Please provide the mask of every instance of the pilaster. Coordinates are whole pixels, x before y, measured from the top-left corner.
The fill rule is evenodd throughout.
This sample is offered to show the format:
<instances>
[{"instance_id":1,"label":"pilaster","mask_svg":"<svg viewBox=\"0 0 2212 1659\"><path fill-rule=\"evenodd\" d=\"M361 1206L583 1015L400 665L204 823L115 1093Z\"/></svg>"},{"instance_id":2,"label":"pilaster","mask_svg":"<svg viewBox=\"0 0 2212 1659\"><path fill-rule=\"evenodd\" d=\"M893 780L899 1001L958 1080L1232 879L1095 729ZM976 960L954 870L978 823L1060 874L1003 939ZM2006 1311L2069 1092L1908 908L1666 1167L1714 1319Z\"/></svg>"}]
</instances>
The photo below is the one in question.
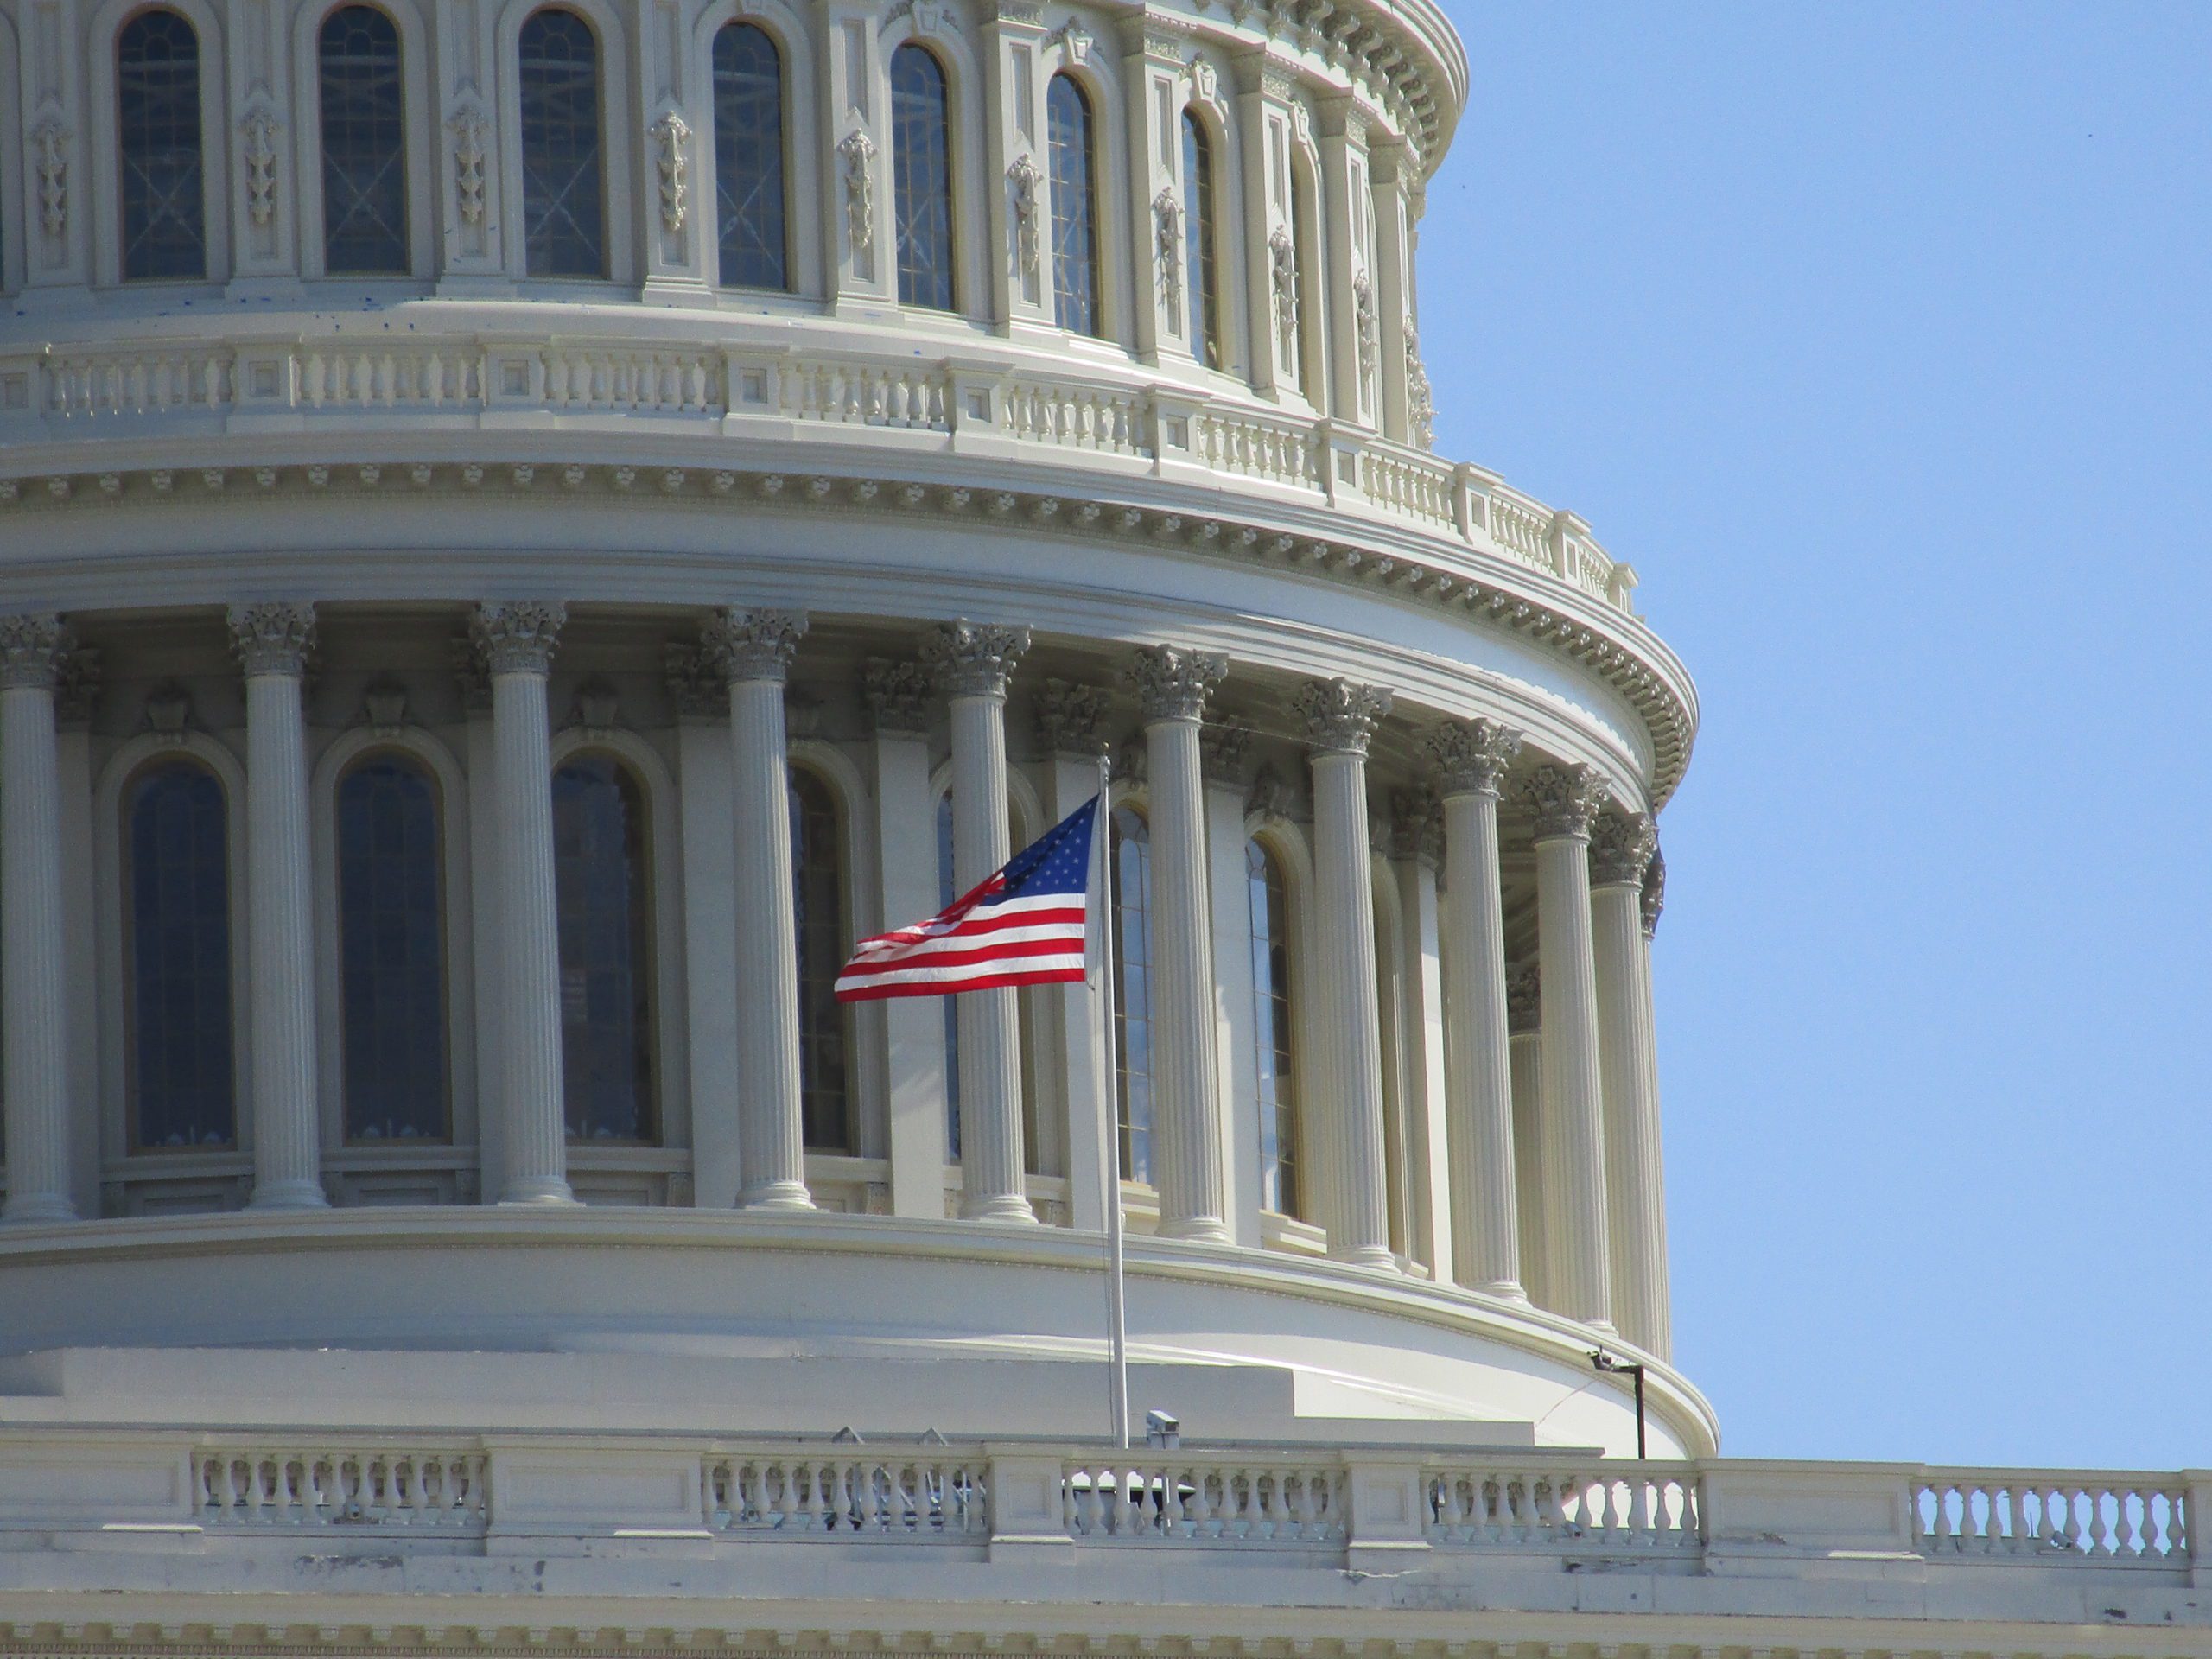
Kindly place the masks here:
<instances>
[{"instance_id":1,"label":"pilaster","mask_svg":"<svg viewBox=\"0 0 2212 1659\"><path fill-rule=\"evenodd\" d=\"M734 766L728 683L697 645L679 643L665 648L666 683L677 712L677 783L682 827L686 1003L694 1205L725 1210L735 1205L741 1179L738 1022L736 1001L738 914L735 862Z\"/></svg>"},{"instance_id":2,"label":"pilaster","mask_svg":"<svg viewBox=\"0 0 2212 1659\"><path fill-rule=\"evenodd\" d=\"M1141 361L1149 364L1191 359L1186 292L1184 186L1180 175L1185 37L1163 16L1139 10L1120 21L1125 102L1124 125L1128 144L1128 257L1132 259L1134 348Z\"/></svg>"}]
</instances>

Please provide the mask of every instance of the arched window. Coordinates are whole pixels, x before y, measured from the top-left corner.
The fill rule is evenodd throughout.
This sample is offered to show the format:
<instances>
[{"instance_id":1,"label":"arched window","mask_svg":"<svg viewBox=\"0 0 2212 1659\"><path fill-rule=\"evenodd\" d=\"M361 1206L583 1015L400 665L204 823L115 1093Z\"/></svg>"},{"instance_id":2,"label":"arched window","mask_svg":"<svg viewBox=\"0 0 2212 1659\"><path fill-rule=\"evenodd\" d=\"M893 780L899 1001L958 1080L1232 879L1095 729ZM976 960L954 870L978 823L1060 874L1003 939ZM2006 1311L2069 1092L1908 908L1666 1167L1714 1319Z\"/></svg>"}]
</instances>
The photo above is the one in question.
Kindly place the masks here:
<instances>
[{"instance_id":1,"label":"arched window","mask_svg":"<svg viewBox=\"0 0 2212 1659\"><path fill-rule=\"evenodd\" d=\"M533 14L523 23L518 41L526 271L532 276L598 277L607 274L600 58L597 37L582 16L566 10L547 9Z\"/></svg>"},{"instance_id":2,"label":"arched window","mask_svg":"<svg viewBox=\"0 0 2212 1659\"><path fill-rule=\"evenodd\" d=\"M646 1142L657 1140L648 822L645 788L634 772L611 754L588 752L569 759L553 774L553 801L566 1122L572 1140Z\"/></svg>"},{"instance_id":3,"label":"arched window","mask_svg":"<svg viewBox=\"0 0 2212 1659\"><path fill-rule=\"evenodd\" d=\"M1092 116L1088 97L1071 76L1058 73L1048 85L1048 115L1052 267L1056 321L1061 328L1093 336L1101 333L1100 276L1098 247L1096 173Z\"/></svg>"},{"instance_id":4,"label":"arched window","mask_svg":"<svg viewBox=\"0 0 2212 1659\"><path fill-rule=\"evenodd\" d=\"M230 1147L236 1143L228 849L226 794L219 778L197 760L180 758L153 762L131 779L122 800L127 1003L127 1089L132 1149L143 1152Z\"/></svg>"},{"instance_id":5,"label":"arched window","mask_svg":"<svg viewBox=\"0 0 2212 1659\"><path fill-rule=\"evenodd\" d=\"M1216 184L1211 138L1196 111L1187 109L1183 113L1183 149L1186 250L1185 258L1191 350L1199 361L1211 367L1221 366L1219 298L1216 253Z\"/></svg>"},{"instance_id":6,"label":"arched window","mask_svg":"<svg viewBox=\"0 0 2212 1659\"><path fill-rule=\"evenodd\" d=\"M819 776L794 766L790 774L789 804L794 880L804 1140L809 1148L843 1153L853 1151L846 1007L835 998L835 980L846 956L842 829L835 796Z\"/></svg>"},{"instance_id":7,"label":"arched window","mask_svg":"<svg viewBox=\"0 0 2212 1659\"><path fill-rule=\"evenodd\" d=\"M768 34L750 23L731 22L718 30L712 47L721 282L723 285L779 289L787 288L783 109L780 57Z\"/></svg>"},{"instance_id":8,"label":"arched window","mask_svg":"<svg viewBox=\"0 0 2212 1659\"><path fill-rule=\"evenodd\" d=\"M929 49L910 42L895 49L891 67L895 232L900 303L950 311L956 303L949 99L944 69Z\"/></svg>"},{"instance_id":9,"label":"arched window","mask_svg":"<svg viewBox=\"0 0 2212 1659\"><path fill-rule=\"evenodd\" d=\"M1299 1081L1294 1056L1287 890L1278 858L1262 842L1254 839L1246 845L1254 996L1253 1061L1257 1083L1262 1207L1281 1214L1298 1216Z\"/></svg>"},{"instance_id":10,"label":"arched window","mask_svg":"<svg viewBox=\"0 0 2212 1659\"><path fill-rule=\"evenodd\" d=\"M190 22L175 11L158 10L141 13L126 22L118 37L117 54L122 275L125 281L205 278L207 275L199 41Z\"/></svg>"},{"instance_id":11,"label":"arched window","mask_svg":"<svg viewBox=\"0 0 2212 1659\"><path fill-rule=\"evenodd\" d=\"M325 269L331 274L404 275L408 270L405 142L400 39L391 18L373 6L342 5L326 18L320 35L320 81Z\"/></svg>"},{"instance_id":12,"label":"arched window","mask_svg":"<svg viewBox=\"0 0 2212 1659\"><path fill-rule=\"evenodd\" d=\"M442 844L437 785L424 764L410 755L385 750L356 762L340 780L335 798L345 1130L348 1141L442 1141L450 1138Z\"/></svg>"},{"instance_id":13,"label":"arched window","mask_svg":"<svg viewBox=\"0 0 2212 1659\"><path fill-rule=\"evenodd\" d=\"M1150 884L1148 824L1133 806L1115 808L1111 820L1115 866L1114 948L1116 952L1115 1015L1116 1080L1123 1176L1136 1181L1152 1180L1150 1133L1152 1123L1149 893Z\"/></svg>"}]
</instances>

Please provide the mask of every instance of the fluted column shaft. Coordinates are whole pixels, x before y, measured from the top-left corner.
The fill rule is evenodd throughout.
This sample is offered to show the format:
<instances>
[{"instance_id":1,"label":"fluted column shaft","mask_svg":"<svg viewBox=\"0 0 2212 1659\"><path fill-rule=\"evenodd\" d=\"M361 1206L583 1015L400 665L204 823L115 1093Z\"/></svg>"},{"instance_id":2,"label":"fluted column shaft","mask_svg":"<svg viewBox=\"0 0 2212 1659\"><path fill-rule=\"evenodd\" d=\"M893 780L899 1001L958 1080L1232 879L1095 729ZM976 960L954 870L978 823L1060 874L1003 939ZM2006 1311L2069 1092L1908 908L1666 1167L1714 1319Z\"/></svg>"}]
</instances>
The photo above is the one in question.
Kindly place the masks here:
<instances>
[{"instance_id":1,"label":"fluted column shaft","mask_svg":"<svg viewBox=\"0 0 2212 1659\"><path fill-rule=\"evenodd\" d=\"M0 1054L4 1054L4 1138L8 1185L4 1219L31 1224L69 1220L76 1214L69 1195L69 1104L66 971L67 944L63 919L59 764L55 731L55 684L67 640L58 617L49 613L0 619Z\"/></svg>"},{"instance_id":2,"label":"fluted column shaft","mask_svg":"<svg viewBox=\"0 0 2212 1659\"><path fill-rule=\"evenodd\" d=\"M1522 1298L1503 906L1497 819L1500 781L1520 739L1492 721L1480 720L1442 727L1429 741L1439 764L1445 815L1446 874L1452 901L1446 909L1447 1020L1454 1039L1447 1046L1446 1096L1455 1281L1462 1286L1507 1297Z\"/></svg>"},{"instance_id":3,"label":"fluted column shaft","mask_svg":"<svg viewBox=\"0 0 2212 1659\"><path fill-rule=\"evenodd\" d=\"M1656 842L1649 819L1606 815L1596 825L1592 851L1592 918L1605 1109L1605 1136L1611 1267L1616 1325L1628 1340L1656 1354L1664 1350L1665 1260L1657 1092L1649 1044L1650 988L1643 924L1643 883Z\"/></svg>"},{"instance_id":4,"label":"fluted column shaft","mask_svg":"<svg viewBox=\"0 0 2212 1659\"><path fill-rule=\"evenodd\" d=\"M1151 1000L1154 1147L1163 1236L1229 1242L1220 1119L1219 1082L1200 736L1205 699L1228 668L1221 657L1164 645L1139 652L1127 677L1142 700L1147 738L1151 872Z\"/></svg>"},{"instance_id":5,"label":"fluted column shaft","mask_svg":"<svg viewBox=\"0 0 2212 1659\"><path fill-rule=\"evenodd\" d=\"M1591 822L1605 798L1605 788L1590 767L1541 767L1530 792L1535 810L1541 961L1541 1064L1549 1279L1556 1311L1577 1321L1609 1329L1612 1320L1602 1113L1602 1090L1588 862Z\"/></svg>"},{"instance_id":6,"label":"fluted column shaft","mask_svg":"<svg viewBox=\"0 0 2212 1659\"><path fill-rule=\"evenodd\" d=\"M1533 963L1508 974L1508 1021L1516 1192L1519 1202L1519 1236L1522 1281L1528 1297L1540 1307L1553 1307L1548 1275L1548 1213L1543 1178L1543 1119L1541 1109L1541 1065L1538 969Z\"/></svg>"},{"instance_id":7,"label":"fluted column shaft","mask_svg":"<svg viewBox=\"0 0 2212 1659\"><path fill-rule=\"evenodd\" d=\"M556 602L519 601L481 606L474 626L491 678L501 895L497 909L505 982L500 1074L505 1154L502 1203L572 1203L566 1175L566 1122L547 680L566 607Z\"/></svg>"},{"instance_id":8,"label":"fluted column shaft","mask_svg":"<svg viewBox=\"0 0 2212 1659\"><path fill-rule=\"evenodd\" d=\"M245 673L247 734L247 851L252 1120L254 1128L254 1208L313 1208L327 1203L321 1185L308 785L302 682L314 634L314 610L304 603L268 603L231 607L231 637Z\"/></svg>"},{"instance_id":9,"label":"fluted column shaft","mask_svg":"<svg viewBox=\"0 0 2212 1659\"><path fill-rule=\"evenodd\" d=\"M950 702L955 888L963 894L1007 861L1011 855L1004 735L1006 685L1014 664L1029 645L1027 629L972 625L963 620L937 630L924 640L924 652ZM1036 1220L1026 1195L1017 992L1002 988L962 992L956 996L963 1218L1023 1223Z\"/></svg>"},{"instance_id":10,"label":"fluted column shaft","mask_svg":"<svg viewBox=\"0 0 2212 1659\"><path fill-rule=\"evenodd\" d=\"M707 651L728 678L735 836L739 1110L741 1207L802 1210L813 1208L805 1181L798 992L798 963L784 692L791 653L807 626L802 613L730 610L708 626Z\"/></svg>"},{"instance_id":11,"label":"fluted column shaft","mask_svg":"<svg viewBox=\"0 0 2212 1659\"><path fill-rule=\"evenodd\" d=\"M1331 1254L1355 1264L1382 1268L1395 1265L1389 1244L1378 1000L1365 758L1372 730L1391 705L1389 692L1339 680L1308 683L1297 703L1308 725L1315 822L1315 938L1325 1016L1332 1032L1327 1079L1339 1171L1329 1227Z\"/></svg>"}]
</instances>

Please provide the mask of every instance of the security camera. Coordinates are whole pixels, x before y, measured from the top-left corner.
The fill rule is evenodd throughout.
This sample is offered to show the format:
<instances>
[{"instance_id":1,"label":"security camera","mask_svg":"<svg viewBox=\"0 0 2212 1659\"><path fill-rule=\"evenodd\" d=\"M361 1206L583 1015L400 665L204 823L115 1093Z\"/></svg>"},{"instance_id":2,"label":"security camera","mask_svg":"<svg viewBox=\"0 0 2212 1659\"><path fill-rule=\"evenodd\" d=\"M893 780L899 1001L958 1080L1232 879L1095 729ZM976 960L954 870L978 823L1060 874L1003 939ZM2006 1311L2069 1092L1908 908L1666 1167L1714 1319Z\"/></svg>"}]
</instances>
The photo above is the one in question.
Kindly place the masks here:
<instances>
[{"instance_id":1,"label":"security camera","mask_svg":"<svg viewBox=\"0 0 2212 1659\"><path fill-rule=\"evenodd\" d=\"M1179 1420L1167 1412L1154 1409L1147 1411L1146 1420L1147 1446L1169 1450L1179 1446Z\"/></svg>"}]
</instances>

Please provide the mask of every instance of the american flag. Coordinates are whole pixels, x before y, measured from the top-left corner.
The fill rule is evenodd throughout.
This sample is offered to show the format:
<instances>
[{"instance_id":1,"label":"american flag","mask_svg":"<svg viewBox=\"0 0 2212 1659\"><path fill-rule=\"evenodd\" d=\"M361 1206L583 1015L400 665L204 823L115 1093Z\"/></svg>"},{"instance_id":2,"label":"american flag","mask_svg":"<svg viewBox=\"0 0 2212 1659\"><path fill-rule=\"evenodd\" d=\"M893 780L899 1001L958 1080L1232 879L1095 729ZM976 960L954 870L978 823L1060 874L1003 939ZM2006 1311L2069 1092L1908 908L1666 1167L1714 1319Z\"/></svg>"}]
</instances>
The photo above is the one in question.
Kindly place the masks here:
<instances>
[{"instance_id":1,"label":"american flag","mask_svg":"<svg viewBox=\"0 0 2212 1659\"><path fill-rule=\"evenodd\" d=\"M1084 980L1086 976L1085 950L1090 901L1091 852L1100 804L1094 798L943 912L924 922L861 941L835 983L836 997L848 1001Z\"/></svg>"}]
</instances>

